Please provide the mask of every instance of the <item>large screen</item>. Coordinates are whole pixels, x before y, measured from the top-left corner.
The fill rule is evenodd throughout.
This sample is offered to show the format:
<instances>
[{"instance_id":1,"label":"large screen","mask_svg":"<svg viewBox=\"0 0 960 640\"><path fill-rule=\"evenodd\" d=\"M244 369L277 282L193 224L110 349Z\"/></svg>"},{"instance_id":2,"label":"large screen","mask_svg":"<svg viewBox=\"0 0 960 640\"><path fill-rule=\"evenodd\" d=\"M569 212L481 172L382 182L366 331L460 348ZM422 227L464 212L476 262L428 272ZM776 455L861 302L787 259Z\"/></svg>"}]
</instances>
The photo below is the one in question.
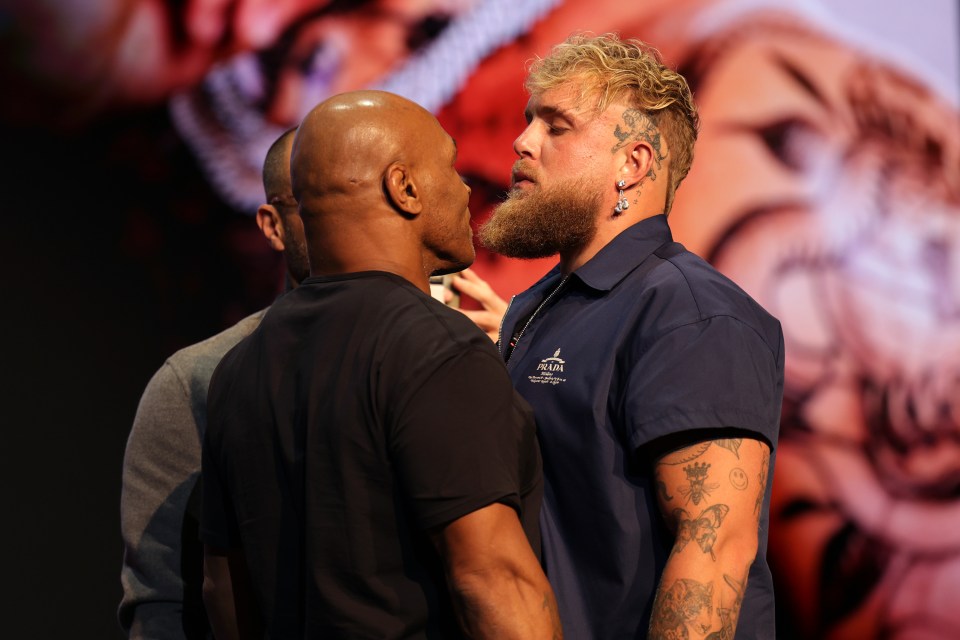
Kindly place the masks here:
<instances>
[{"instance_id":1,"label":"large screen","mask_svg":"<svg viewBox=\"0 0 960 640\"><path fill-rule=\"evenodd\" d=\"M692 170L679 190L669 221L677 239L738 283L782 322L786 343L786 387L769 535L782 638L927 640L960 637L960 76L960 19L956 2L648 0L191 0L45 0L7 4L1 29L8 94L0 108L6 128L70 141L72 163L86 156L102 176L117 233L117 269L136 268L160 318L145 330L165 335L156 349L181 346L270 302L282 267L254 230L252 216L263 197L259 170L269 144L323 98L352 88L377 87L405 95L431 109L459 144L458 168L471 187L473 223L480 225L508 188L514 139L524 127L526 64L575 31L615 32L653 44L691 82L703 121ZM556 261L506 259L479 248L475 271L505 299L532 284Z\"/></svg>"}]
</instances>

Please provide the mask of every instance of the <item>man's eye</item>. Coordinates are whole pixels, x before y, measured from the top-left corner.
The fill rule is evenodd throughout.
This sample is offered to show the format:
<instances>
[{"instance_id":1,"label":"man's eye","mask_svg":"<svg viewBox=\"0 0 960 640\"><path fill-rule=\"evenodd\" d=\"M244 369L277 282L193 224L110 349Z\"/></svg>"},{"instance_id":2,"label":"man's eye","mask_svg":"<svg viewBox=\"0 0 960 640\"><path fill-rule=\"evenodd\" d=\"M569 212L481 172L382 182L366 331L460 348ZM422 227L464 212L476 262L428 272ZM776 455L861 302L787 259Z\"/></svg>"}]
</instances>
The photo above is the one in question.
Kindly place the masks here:
<instances>
[{"instance_id":1,"label":"man's eye","mask_svg":"<svg viewBox=\"0 0 960 640\"><path fill-rule=\"evenodd\" d=\"M552 125L548 127L549 133L553 135L559 135L565 132L567 129L559 127L553 126Z\"/></svg>"}]
</instances>

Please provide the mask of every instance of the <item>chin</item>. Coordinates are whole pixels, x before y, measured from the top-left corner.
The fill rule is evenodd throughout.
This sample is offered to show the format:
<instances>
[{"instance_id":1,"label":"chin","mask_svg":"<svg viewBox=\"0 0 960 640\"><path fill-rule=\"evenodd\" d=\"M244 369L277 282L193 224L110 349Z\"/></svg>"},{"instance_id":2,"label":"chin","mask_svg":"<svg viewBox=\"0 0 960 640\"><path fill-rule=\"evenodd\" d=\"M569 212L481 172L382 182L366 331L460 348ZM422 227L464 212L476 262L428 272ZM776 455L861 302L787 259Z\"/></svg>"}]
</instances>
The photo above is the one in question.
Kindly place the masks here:
<instances>
[{"instance_id":1,"label":"chin","mask_svg":"<svg viewBox=\"0 0 960 640\"><path fill-rule=\"evenodd\" d=\"M516 185L511 187L507 193L507 199L522 199L532 194L534 187L530 186L523 187L523 186Z\"/></svg>"},{"instance_id":2,"label":"chin","mask_svg":"<svg viewBox=\"0 0 960 640\"><path fill-rule=\"evenodd\" d=\"M434 270L429 274L432 276L439 276L453 273L457 273L471 266L475 259L475 251L471 242L470 249L456 256L453 255L443 256L439 267Z\"/></svg>"},{"instance_id":3,"label":"chin","mask_svg":"<svg viewBox=\"0 0 960 640\"><path fill-rule=\"evenodd\" d=\"M470 262L460 263L452 263L435 270L430 273L430 277L441 276L460 272L469 267L473 263L472 259Z\"/></svg>"}]
</instances>

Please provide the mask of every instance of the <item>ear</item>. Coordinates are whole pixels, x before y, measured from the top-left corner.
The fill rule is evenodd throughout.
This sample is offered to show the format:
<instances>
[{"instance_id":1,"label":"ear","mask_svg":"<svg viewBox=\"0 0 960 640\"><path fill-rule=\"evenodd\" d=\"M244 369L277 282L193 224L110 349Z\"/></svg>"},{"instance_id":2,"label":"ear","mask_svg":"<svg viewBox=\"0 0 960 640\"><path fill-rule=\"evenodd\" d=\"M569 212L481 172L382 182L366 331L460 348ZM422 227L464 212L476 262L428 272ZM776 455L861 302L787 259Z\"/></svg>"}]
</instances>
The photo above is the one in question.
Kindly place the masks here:
<instances>
[{"instance_id":1,"label":"ear","mask_svg":"<svg viewBox=\"0 0 960 640\"><path fill-rule=\"evenodd\" d=\"M256 221L271 247L277 251L283 251L285 247L283 239L283 226L280 219L280 215L275 206L267 204L261 204L258 209L256 215Z\"/></svg>"},{"instance_id":2,"label":"ear","mask_svg":"<svg viewBox=\"0 0 960 640\"><path fill-rule=\"evenodd\" d=\"M648 142L644 140L634 141L623 150L625 154L619 177L626 182L627 188L632 188L642 183L649 177L655 178L657 171L655 155L656 152Z\"/></svg>"},{"instance_id":3,"label":"ear","mask_svg":"<svg viewBox=\"0 0 960 640\"><path fill-rule=\"evenodd\" d=\"M423 210L423 205L420 200L418 188L411 174L408 166L400 162L393 162L388 167L384 177L384 191L391 204L396 208L412 216L418 215Z\"/></svg>"}]
</instances>

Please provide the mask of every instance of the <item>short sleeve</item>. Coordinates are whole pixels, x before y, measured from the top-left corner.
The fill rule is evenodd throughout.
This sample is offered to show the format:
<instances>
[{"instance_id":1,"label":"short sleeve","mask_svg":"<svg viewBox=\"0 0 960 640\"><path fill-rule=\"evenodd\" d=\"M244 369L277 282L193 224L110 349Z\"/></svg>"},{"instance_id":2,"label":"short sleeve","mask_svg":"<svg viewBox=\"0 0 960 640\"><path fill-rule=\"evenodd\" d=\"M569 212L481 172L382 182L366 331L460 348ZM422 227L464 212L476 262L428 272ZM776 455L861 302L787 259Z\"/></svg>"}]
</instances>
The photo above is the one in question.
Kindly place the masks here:
<instances>
[{"instance_id":1,"label":"short sleeve","mask_svg":"<svg viewBox=\"0 0 960 640\"><path fill-rule=\"evenodd\" d=\"M120 508L124 552L121 578L123 597L119 610L120 624L134 638L146 637L148 630L181 629L185 604L183 559L191 559L189 542L196 539L196 526L188 516L188 502L196 483L200 464L200 443L192 403L177 372L168 361L151 379L141 398L125 450Z\"/></svg>"},{"instance_id":2,"label":"short sleeve","mask_svg":"<svg viewBox=\"0 0 960 640\"><path fill-rule=\"evenodd\" d=\"M782 353L772 350L753 328L730 316L718 316L676 328L655 340L643 350L631 367L624 405L627 434L634 449L662 436L687 430L733 427L755 432L775 444L779 418L782 387Z\"/></svg>"},{"instance_id":3,"label":"short sleeve","mask_svg":"<svg viewBox=\"0 0 960 640\"><path fill-rule=\"evenodd\" d=\"M495 502L506 504L521 512L521 497L540 480L541 467L532 412L527 404L514 392L505 368L493 352L471 347L437 367L406 403L390 436L389 447L397 469L399 480L420 527L428 528L447 523Z\"/></svg>"}]
</instances>

